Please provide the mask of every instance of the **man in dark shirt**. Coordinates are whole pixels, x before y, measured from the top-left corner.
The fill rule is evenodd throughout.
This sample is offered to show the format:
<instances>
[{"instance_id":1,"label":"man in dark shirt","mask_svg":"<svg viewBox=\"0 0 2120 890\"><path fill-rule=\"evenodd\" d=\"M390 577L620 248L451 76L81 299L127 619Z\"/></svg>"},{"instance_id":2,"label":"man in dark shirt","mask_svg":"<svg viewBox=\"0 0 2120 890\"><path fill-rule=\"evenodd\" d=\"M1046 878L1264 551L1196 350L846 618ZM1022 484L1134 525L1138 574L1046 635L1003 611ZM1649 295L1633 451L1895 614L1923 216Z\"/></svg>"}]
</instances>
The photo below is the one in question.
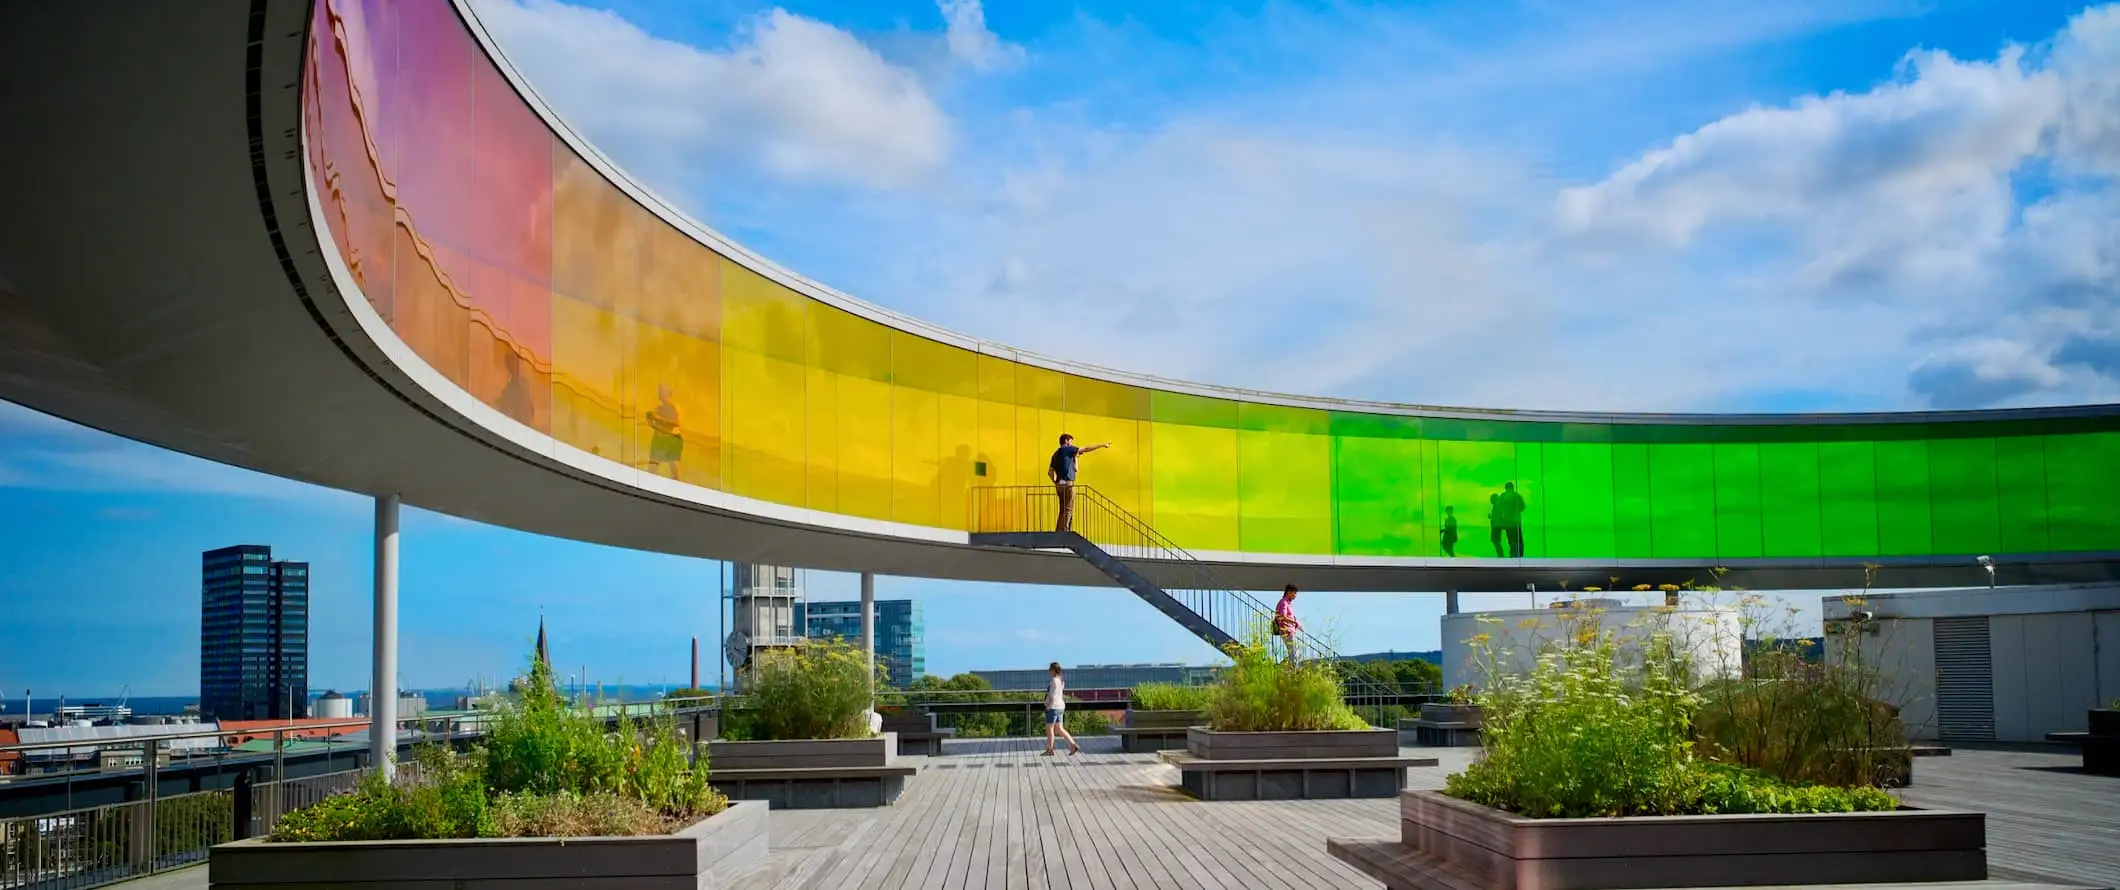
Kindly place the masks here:
<instances>
[{"instance_id":1,"label":"man in dark shirt","mask_svg":"<svg viewBox=\"0 0 2120 890\"><path fill-rule=\"evenodd\" d=\"M1522 495L1516 491L1512 482L1507 482L1495 503L1493 524L1496 531L1507 538L1508 556L1512 558L1522 558L1525 552L1522 525L1522 518L1528 506ZM1499 552L1500 544L1498 539L1497 546Z\"/></svg>"},{"instance_id":2,"label":"man in dark shirt","mask_svg":"<svg viewBox=\"0 0 2120 890\"><path fill-rule=\"evenodd\" d=\"M1072 434L1062 434L1059 438L1059 446L1050 458L1048 476L1055 486L1059 506L1056 532L1071 531L1073 486L1077 477L1077 458L1081 455L1110 447L1109 442L1083 447L1074 445Z\"/></svg>"}]
</instances>

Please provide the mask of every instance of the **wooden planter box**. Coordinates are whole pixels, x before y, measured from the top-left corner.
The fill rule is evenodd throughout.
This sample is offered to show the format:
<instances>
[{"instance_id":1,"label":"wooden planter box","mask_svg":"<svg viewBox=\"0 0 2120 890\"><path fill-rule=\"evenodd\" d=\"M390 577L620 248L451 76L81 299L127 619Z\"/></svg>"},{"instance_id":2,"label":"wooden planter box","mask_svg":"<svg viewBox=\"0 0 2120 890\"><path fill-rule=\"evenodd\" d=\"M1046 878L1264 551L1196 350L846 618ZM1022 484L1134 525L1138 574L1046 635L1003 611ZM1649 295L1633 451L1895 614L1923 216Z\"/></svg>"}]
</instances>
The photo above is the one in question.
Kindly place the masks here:
<instances>
[{"instance_id":1,"label":"wooden planter box","mask_svg":"<svg viewBox=\"0 0 2120 890\"><path fill-rule=\"evenodd\" d=\"M726 887L764 864L767 853L767 806L732 800L728 809L671 835L639 837L492 839L270 843L258 838L220 845L211 849L207 876L211 888L255 888L275 890L419 887L434 886L481 890L542 886L546 882L624 890L665 890Z\"/></svg>"},{"instance_id":2,"label":"wooden planter box","mask_svg":"<svg viewBox=\"0 0 2120 890\"><path fill-rule=\"evenodd\" d=\"M1398 737L1394 730L1376 729L1329 731L1263 732L1223 732L1196 726L1187 730L1187 751L1196 758L1207 760L1273 760L1383 758L1397 757L1399 753Z\"/></svg>"},{"instance_id":3,"label":"wooden planter box","mask_svg":"<svg viewBox=\"0 0 2120 890\"><path fill-rule=\"evenodd\" d=\"M1465 728L1478 729L1483 725L1483 712L1480 706L1475 704L1457 704L1428 702L1420 706L1419 719L1440 724L1462 724Z\"/></svg>"},{"instance_id":4,"label":"wooden planter box","mask_svg":"<svg viewBox=\"0 0 2120 890\"><path fill-rule=\"evenodd\" d=\"M2120 710L2112 709L2092 709L2088 711L2087 728L2088 732L2091 736L2106 737L2120 737Z\"/></svg>"},{"instance_id":5,"label":"wooden planter box","mask_svg":"<svg viewBox=\"0 0 2120 890\"><path fill-rule=\"evenodd\" d=\"M1204 723L1204 712L1197 710L1130 710L1126 712L1125 727L1132 729L1145 729L1174 730L1182 734L1186 729Z\"/></svg>"},{"instance_id":6,"label":"wooden planter box","mask_svg":"<svg viewBox=\"0 0 2120 890\"><path fill-rule=\"evenodd\" d=\"M852 808L882 806L894 802L902 791L905 780L918 770L898 762L898 737L888 731L873 738L850 739L765 741L714 741L709 748L710 782L731 799L765 801L775 808Z\"/></svg>"},{"instance_id":7,"label":"wooden planter box","mask_svg":"<svg viewBox=\"0 0 2120 890\"><path fill-rule=\"evenodd\" d=\"M1401 795L1401 841L1469 882L1495 890L1632 890L1658 888L1973 881L1987 879L1984 814L1935 810L1789 815L1726 815L1571 819L1528 819L1433 792L1415 791Z\"/></svg>"},{"instance_id":8,"label":"wooden planter box","mask_svg":"<svg viewBox=\"0 0 2120 890\"><path fill-rule=\"evenodd\" d=\"M942 741L954 736L956 730L936 727L936 714L909 710L896 713L883 713L882 732L896 736L898 741L897 751L901 755L939 756L943 753Z\"/></svg>"}]
</instances>

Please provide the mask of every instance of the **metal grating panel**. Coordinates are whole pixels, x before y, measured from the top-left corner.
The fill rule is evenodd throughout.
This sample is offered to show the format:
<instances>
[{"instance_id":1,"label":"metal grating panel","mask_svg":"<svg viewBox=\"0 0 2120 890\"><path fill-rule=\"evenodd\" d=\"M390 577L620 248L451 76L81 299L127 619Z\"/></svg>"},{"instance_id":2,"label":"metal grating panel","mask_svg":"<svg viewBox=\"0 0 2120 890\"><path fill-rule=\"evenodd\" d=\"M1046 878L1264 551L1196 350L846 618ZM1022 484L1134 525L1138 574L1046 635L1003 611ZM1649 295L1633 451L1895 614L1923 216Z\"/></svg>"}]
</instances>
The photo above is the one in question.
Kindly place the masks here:
<instances>
[{"instance_id":1,"label":"metal grating panel","mask_svg":"<svg viewBox=\"0 0 2120 890\"><path fill-rule=\"evenodd\" d=\"M1933 622L1937 676L1938 727L1941 738L1948 741L1992 741L1995 736L1990 618L1986 616L1936 618Z\"/></svg>"}]
</instances>

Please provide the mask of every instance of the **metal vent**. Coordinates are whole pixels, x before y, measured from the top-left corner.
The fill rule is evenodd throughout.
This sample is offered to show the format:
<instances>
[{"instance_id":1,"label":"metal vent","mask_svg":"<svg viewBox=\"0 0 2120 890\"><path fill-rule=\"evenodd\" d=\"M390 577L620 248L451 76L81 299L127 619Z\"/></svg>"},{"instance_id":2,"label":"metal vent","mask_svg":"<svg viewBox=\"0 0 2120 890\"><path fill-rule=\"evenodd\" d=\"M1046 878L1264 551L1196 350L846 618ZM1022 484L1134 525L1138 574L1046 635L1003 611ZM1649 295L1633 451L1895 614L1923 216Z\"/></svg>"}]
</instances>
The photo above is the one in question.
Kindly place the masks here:
<instances>
[{"instance_id":1,"label":"metal vent","mask_svg":"<svg viewBox=\"0 0 2120 890\"><path fill-rule=\"evenodd\" d=\"M1992 741L1995 736L1990 620L1987 616L1935 618L1934 626L1937 685L1938 726L1941 739L1949 741Z\"/></svg>"}]
</instances>

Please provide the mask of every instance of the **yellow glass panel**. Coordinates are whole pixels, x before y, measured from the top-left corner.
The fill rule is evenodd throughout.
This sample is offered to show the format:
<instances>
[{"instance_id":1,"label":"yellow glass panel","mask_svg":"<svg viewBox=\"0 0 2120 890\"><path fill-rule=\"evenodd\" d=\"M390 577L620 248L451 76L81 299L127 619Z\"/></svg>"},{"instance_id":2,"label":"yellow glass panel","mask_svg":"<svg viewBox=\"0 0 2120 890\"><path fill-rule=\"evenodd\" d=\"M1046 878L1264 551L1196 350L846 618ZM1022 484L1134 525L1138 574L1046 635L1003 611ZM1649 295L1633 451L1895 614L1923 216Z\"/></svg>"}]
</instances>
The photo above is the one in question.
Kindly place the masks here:
<instances>
[{"instance_id":1,"label":"yellow glass panel","mask_svg":"<svg viewBox=\"0 0 2120 890\"><path fill-rule=\"evenodd\" d=\"M692 337L712 341L720 340L721 311L720 300L721 275L720 266L724 259L658 218L642 223L639 241L640 280L637 317L643 322Z\"/></svg>"},{"instance_id":2,"label":"yellow glass panel","mask_svg":"<svg viewBox=\"0 0 2120 890\"><path fill-rule=\"evenodd\" d=\"M1329 435L1251 430L1238 430L1241 511L1240 540L1246 551L1269 553L1315 554L1332 553L1333 542L1331 491L1331 439Z\"/></svg>"},{"instance_id":3,"label":"yellow glass panel","mask_svg":"<svg viewBox=\"0 0 2120 890\"><path fill-rule=\"evenodd\" d=\"M724 346L724 379L726 383L724 438L727 457L726 488L732 493L794 506L806 506L807 468L806 411L794 407L806 405L806 369L800 364Z\"/></svg>"},{"instance_id":4,"label":"yellow glass panel","mask_svg":"<svg viewBox=\"0 0 2120 890\"><path fill-rule=\"evenodd\" d=\"M633 424L632 449L636 464L649 472L697 485L720 489L724 467L722 454L721 363L718 344L641 322L635 326L638 349L631 403L640 407Z\"/></svg>"},{"instance_id":5,"label":"yellow glass panel","mask_svg":"<svg viewBox=\"0 0 2120 890\"><path fill-rule=\"evenodd\" d=\"M892 386L892 412L893 520L922 525L935 525L939 504L939 395L903 386Z\"/></svg>"},{"instance_id":6,"label":"yellow glass panel","mask_svg":"<svg viewBox=\"0 0 2120 890\"><path fill-rule=\"evenodd\" d=\"M973 485L1000 486L1019 484L1023 463L1017 451L1016 417L1017 409L1014 403L1014 366L1006 360L982 355L976 359L980 379L979 436L974 459L985 462L986 475L974 479Z\"/></svg>"},{"instance_id":7,"label":"yellow glass panel","mask_svg":"<svg viewBox=\"0 0 2120 890\"><path fill-rule=\"evenodd\" d=\"M968 528L970 488L980 481L973 475L976 449L980 436L980 402L976 399L955 395L941 395L939 409L939 510L937 524L944 528L963 529Z\"/></svg>"},{"instance_id":8,"label":"yellow glass panel","mask_svg":"<svg viewBox=\"0 0 2120 890\"><path fill-rule=\"evenodd\" d=\"M634 317L640 288L640 231L649 220L662 225L572 152L561 146L555 149L552 281L556 293L629 317Z\"/></svg>"},{"instance_id":9,"label":"yellow glass panel","mask_svg":"<svg viewBox=\"0 0 2120 890\"><path fill-rule=\"evenodd\" d=\"M552 301L553 325L553 436L561 442L628 465L633 459L628 431L636 412L632 386L636 328L632 320L575 299L555 295Z\"/></svg>"},{"instance_id":10,"label":"yellow glass panel","mask_svg":"<svg viewBox=\"0 0 2120 890\"><path fill-rule=\"evenodd\" d=\"M839 442L837 397L839 376L812 365L807 368L806 411L808 427L808 505L813 509L843 513L839 498L838 457Z\"/></svg>"},{"instance_id":11,"label":"yellow glass panel","mask_svg":"<svg viewBox=\"0 0 2120 890\"><path fill-rule=\"evenodd\" d=\"M796 364L804 363L808 351L809 305L813 301L737 263L724 259L721 263L722 342L729 347Z\"/></svg>"},{"instance_id":12,"label":"yellow glass panel","mask_svg":"<svg viewBox=\"0 0 2120 890\"><path fill-rule=\"evenodd\" d=\"M1129 513L1140 516L1143 484L1141 460L1142 455L1140 425L1138 421L1086 414L1066 413L1063 417L1064 431L1072 434L1078 447L1109 443L1110 448L1079 456L1078 462L1078 484L1085 485L1104 495Z\"/></svg>"},{"instance_id":13,"label":"yellow glass panel","mask_svg":"<svg viewBox=\"0 0 2120 890\"><path fill-rule=\"evenodd\" d=\"M892 336L892 383L934 393L972 398L977 396L979 385L976 353L911 334L893 331Z\"/></svg>"},{"instance_id":14,"label":"yellow glass panel","mask_svg":"<svg viewBox=\"0 0 2120 890\"><path fill-rule=\"evenodd\" d=\"M1155 458L1152 473L1156 518L1155 527L1179 545L1194 550L1239 550L1238 434L1235 429L1156 422L1149 425Z\"/></svg>"},{"instance_id":15,"label":"yellow glass panel","mask_svg":"<svg viewBox=\"0 0 2120 890\"><path fill-rule=\"evenodd\" d=\"M892 393L889 384L859 377L835 375L837 387L837 435L839 470L839 498L842 512L875 519L893 518L893 478Z\"/></svg>"},{"instance_id":16,"label":"yellow glass panel","mask_svg":"<svg viewBox=\"0 0 2120 890\"><path fill-rule=\"evenodd\" d=\"M893 336L889 327L817 301L808 301L807 322L809 330L809 363L832 372L885 383L892 382L893 364Z\"/></svg>"}]
</instances>

